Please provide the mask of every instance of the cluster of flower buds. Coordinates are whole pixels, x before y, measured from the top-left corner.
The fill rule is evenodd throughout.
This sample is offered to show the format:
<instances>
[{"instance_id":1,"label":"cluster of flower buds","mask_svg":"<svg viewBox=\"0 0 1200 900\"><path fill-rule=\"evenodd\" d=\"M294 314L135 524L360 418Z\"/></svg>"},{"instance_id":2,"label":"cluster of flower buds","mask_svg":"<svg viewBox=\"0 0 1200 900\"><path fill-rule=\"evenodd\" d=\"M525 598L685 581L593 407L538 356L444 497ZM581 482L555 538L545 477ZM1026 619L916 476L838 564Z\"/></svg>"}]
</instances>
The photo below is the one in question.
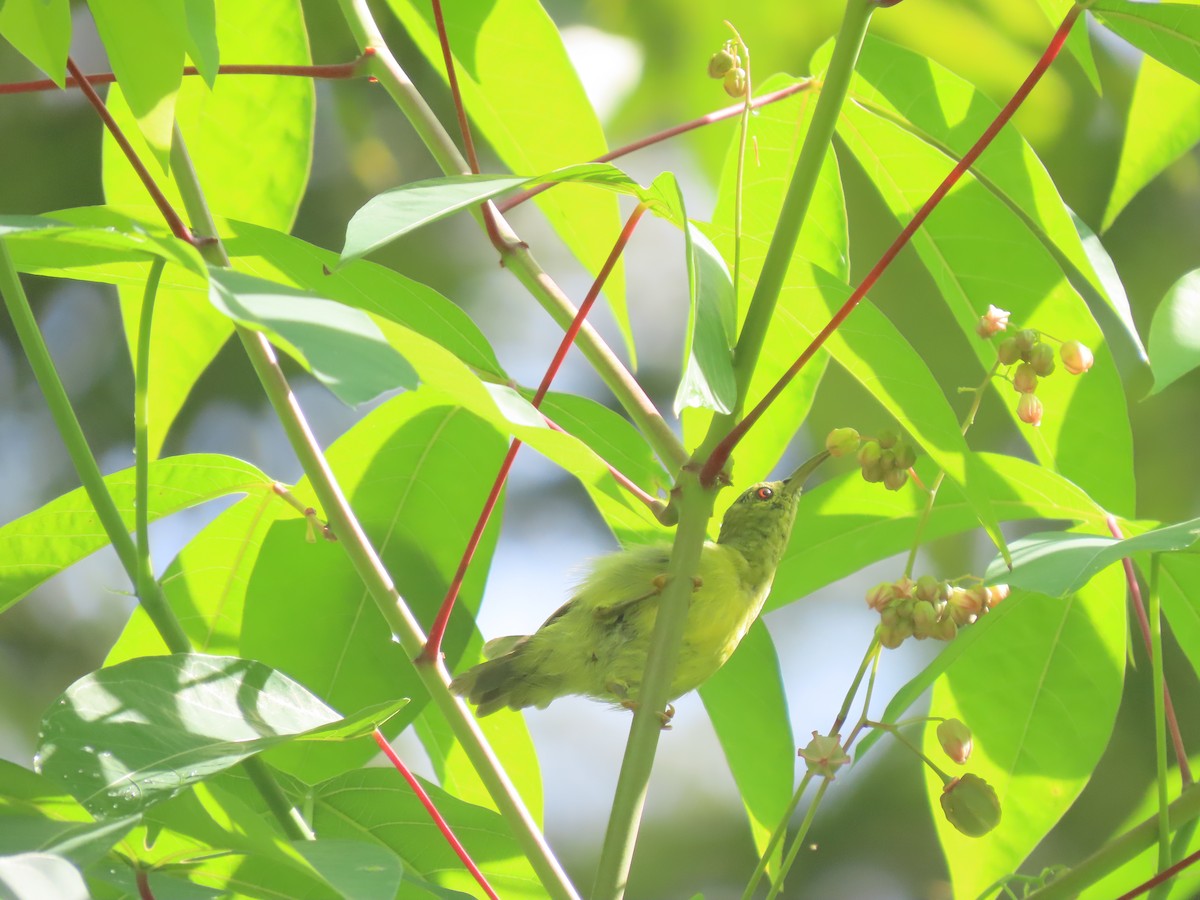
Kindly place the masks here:
<instances>
[{"instance_id":1,"label":"cluster of flower buds","mask_svg":"<svg viewBox=\"0 0 1200 900\"><path fill-rule=\"evenodd\" d=\"M899 490L908 480L908 471L916 460L915 446L903 440L892 430L884 430L876 438L863 440L857 430L847 427L834 429L828 434L825 445L831 456L836 458L856 454L864 480L870 483L883 483L887 490Z\"/></svg>"},{"instance_id":2,"label":"cluster of flower buds","mask_svg":"<svg viewBox=\"0 0 1200 900\"><path fill-rule=\"evenodd\" d=\"M1035 329L1022 329L1001 341L997 349L998 362L1005 367L1017 366L1010 380L1019 395L1017 409L1018 417L1024 422L1035 427L1040 425L1043 415L1043 403L1035 394L1040 379L1050 376L1056 369L1054 350L1044 339L1048 337ZM1079 375L1091 368L1094 358L1090 349L1079 341L1072 340L1061 344L1058 355L1065 369L1073 375ZM989 305L987 313L981 317L976 327L977 334L987 340L1008 329L1010 312Z\"/></svg>"},{"instance_id":3,"label":"cluster of flower buds","mask_svg":"<svg viewBox=\"0 0 1200 900\"><path fill-rule=\"evenodd\" d=\"M898 647L909 637L920 639L933 638L947 642L956 636L958 628L970 624L1009 595L1008 585L962 588L924 574L915 581L905 576L893 583L885 582L875 586L866 595L866 603L881 616L878 634L882 645L890 649Z\"/></svg>"},{"instance_id":4,"label":"cluster of flower buds","mask_svg":"<svg viewBox=\"0 0 1200 900\"><path fill-rule=\"evenodd\" d=\"M740 98L745 96L748 88L748 76L741 62L737 41L730 40L725 42L721 50L714 54L710 59L708 66L708 73L709 77L722 80L725 92L732 97Z\"/></svg>"}]
</instances>

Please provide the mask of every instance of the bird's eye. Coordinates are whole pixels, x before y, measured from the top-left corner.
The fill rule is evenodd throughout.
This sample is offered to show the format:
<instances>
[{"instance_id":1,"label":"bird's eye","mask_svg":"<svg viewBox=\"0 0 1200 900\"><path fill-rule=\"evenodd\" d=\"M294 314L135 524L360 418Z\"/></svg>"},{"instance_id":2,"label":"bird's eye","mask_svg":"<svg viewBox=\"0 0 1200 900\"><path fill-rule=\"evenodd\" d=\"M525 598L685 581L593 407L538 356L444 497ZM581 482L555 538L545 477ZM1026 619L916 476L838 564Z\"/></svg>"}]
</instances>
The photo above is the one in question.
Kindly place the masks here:
<instances>
[{"instance_id":1,"label":"bird's eye","mask_svg":"<svg viewBox=\"0 0 1200 900\"><path fill-rule=\"evenodd\" d=\"M769 487L764 486L759 488L755 491L755 496L760 500L770 500L774 495L774 491Z\"/></svg>"}]
</instances>

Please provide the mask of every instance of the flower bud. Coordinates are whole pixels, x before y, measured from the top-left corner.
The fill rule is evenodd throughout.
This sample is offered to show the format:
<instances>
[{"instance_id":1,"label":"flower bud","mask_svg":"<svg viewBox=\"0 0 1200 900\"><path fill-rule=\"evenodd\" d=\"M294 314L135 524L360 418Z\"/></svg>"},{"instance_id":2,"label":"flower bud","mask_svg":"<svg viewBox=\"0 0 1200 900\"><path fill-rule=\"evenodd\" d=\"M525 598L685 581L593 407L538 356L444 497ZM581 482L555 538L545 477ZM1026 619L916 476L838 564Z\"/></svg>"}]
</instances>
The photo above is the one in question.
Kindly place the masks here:
<instances>
[{"instance_id":1,"label":"flower bud","mask_svg":"<svg viewBox=\"0 0 1200 900\"><path fill-rule=\"evenodd\" d=\"M931 575L926 574L919 577L916 582L915 591L915 595L918 599L933 602L938 599L939 585L938 580Z\"/></svg>"},{"instance_id":2,"label":"flower bud","mask_svg":"<svg viewBox=\"0 0 1200 900\"><path fill-rule=\"evenodd\" d=\"M878 463L882 454L882 449L877 441L873 440L868 440L862 443L858 451L857 458L859 465L865 468L869 465Z\"/></svg>"},{"instance_id":3,"label":"flower bud","mask_svg":"<svg viewBox=\"0 0 1200 900\"><path fill-rule=\"evenodd\" d=\"M937 617L935 609L931 601L919 600L913 604L912 616L913 624L913 633L916 638L922 640L932 636Z\"/></svg>"},{"instance_id":4,"label":"flower bud","mask_svg":"<svg viewBox=\"0 0 1200 900\"><path fill-rule=\"evenodd\" d=\"M1030 364L1038 376L1045 377L1053 373L1055 366L1053 349L1047 344L1043 342L1038 342L1031 351Z\"/></svg>"},{"instance_id":5,"label":"flower bud","mask_svg":"<svg viewBox=\"0 0 1200 900\"><path fill-rule=\"evenodd\" d=\"M914 595L915 587L915 582L907 576L903 576L893 584L897 597L904 598L910 598Z\"/></svg>"},{"instance_id":6,"label":"flower bud","mask_svg":"<svg viewBox=\"0 0 1200 900\"><path fill-rule=\"evenodd\" d=\"M956 718L950 718L943 721L937 726L936 733L942 748L948 757L960 765L965 763L969 757L972 749L972 734L969 728L960 720Z\"/></svg>"},{"instance_id":7,"label":"flower bud","mask_svg":"<svg viewBox=\"0 0 1200 900\"><path fill-rule=\"evenodd\" d=\"M1038 381L1037 373L1031 363L1026 362L1018 366L1013 378L1013 386L1015 390L1023 394L1028 394L1033 393L1036 389Z\"/></svg>"},{"instance_id":8,"label":"flower bud","mask_svg":"<svg viewBox=\"0 0 1200 900\"><path fill-rule=\"evenodd\" d=\"M977 325L976 330L980 337L989 338L998 333L1006 330L1010 313L989 304L987 312L980 319Z\"/></svg>"},{"instance_id":9,"label":"flower bud","mask_svg":"<svg viewBox=\"0 0 1200 900\"><path fill-rule=\"evenodd\" d=\"M734 67L727 71L723 77L723 87L726 93L730 96L736 98L744 97L747 90L747 78L745 70L740 67Z\"/></svg>"},{"instance_id":10,"label":"flower bud","mask_svg":"<svg viewBox=\"0 0 1200 900\"><path fill-rule=\"evenodd\" d=\"M912 622L907 619L901 618L893 624L881 624L877 631L880 642L883 647L890 649L896 649L909 637L914 633Z\"/></svg>"},{"instance_id":11,"label":"flower bud","mask_svg":"<svg viewBox=\"0 0 1200 900\"><path fill-rule=\"evenodd\" d=\"M1018 401L1017 413L1020 420L1035 427L1039 427L1043 416L1043 403L1034 393L1023 393Z\"/></svg>"},{"instance_id":12,"label":"flower bud","mask_svg":"<svg viewBox=\"0 0 1200 900\"><path fill-rule=\"evenodd\" d=\"M877 438L880 447L886 449L894 447L899 440L899 436L895 430L891 429L884 429L879 434Z\"/></svg>"},{"instance_id":13,"label":"flower bud","mask_svg":"<svg viewBox=\"0 0 1200 900\"><path fill-rule=\"evenodd\" d=\"M957 634L958 626L953 617L952 613L946 611L935 623L930 634L934 639L947 642L954 639Z\"/></svg>"},{"instance_id":14,"label":"flower bud","mask_svg":"<svg viewBox=\"0 0 1200 900\"><path fill-rule=\"evenodd\" d=\"M891 583L883 582L870 589L866 595L866 601L868 606L877 611L881 611L896 597L895 588Z\"/></svg>"},{"instance_id":15,"label":"flower bud","mask_svg":"<svg viewBox=\"0 0 1200 900\"><path fill-rule=\"evenodd\" d=\"M981 837L995 828L1001 820L1001 807L995 791L988 783L978 776L969 773L951 781L943 790L940 800L945 817L957 830L969 837Z\"/></svg>"},{"instance_id":16,"label":"flower bud","mask_svg":"<svg viewBox=\"0 0 1200 900\"><path fill-rule=\"evenodd\" d=\"M885 474L879 461L877 461L862 467L861 473L864 480L870 483L879 483L884 480Z\"/></svg>"},{"instance_id":17,"label":"flower bud","mask_svg":"<svg viewBox=\"0 0 1200 900\"><path fill-rule=\"evenodd\" d=\"M835 778L836 770L851 761L841 744L840 734L823 736L814 731L813 738L807 746L798 751L798 756L806 761L808 770L815 775L824 777L831 781Z\"/></svg>"},{"instance_id":18,"label":"flower bud","mask_svg":"<svg viewBox=\"0 0 1200 900\"><path fill-rule=\"evenodd\" d=\"M1038 331L1031 329L1022 329L1016 333L1015 338L1016 343L1021 359L1028 362L1034 346L1038 338Z\"/></svg>"},{"instance_id":19,"label":"flower bud","mask_svg":"<svg viewBox=\"0 0 1200 900\"><path fill-rule=\"evenodd\" d=\"M900 490L907 482L909 477L907 469L894 468L893 470L887 471L883 474L883 481L885 488L890 491L895 491Z\"/></svg>"},{"instance_id":20,"label":"flower bud","mask_svg":"<svg viewBox=\"0 0 1200 900\"><path fill-rule=\"evenodd\" d=\"M826 439L825 446L830 455L836 458L853 454L858 451L860 444L860 436L857 429L846 427L832 429Z\"/></svg>"},{"instance_id":21,"label":"flower bud","mask_svg":"<svg viewBox=\"0 0 1200 900\"><path fill-rule=\"evenodd\" d=\"M895 448L895 461L896 468L906 470L912 467L916 460L916 452L914 447L911 443L905 442L900 442Z\"/></svg>"},{"instance_id":22,"label":"flower bud","mask_svg":"<svg viewBox=\"0 0 1200 900\"><path fill-rule=\"evenodd\" d=\"M997 351L998 361L1005 366L1011 365L1020 359L1021 353L1016 338L1012 337L1004 339L998 346Z\"/></svg>"},{"instance_id":23,"label":"flower bud","mask_svg":"<svg viewBox=\"0 0 1200 900\"><path fill-rule=\"evenodd\" d=\"M987 597L986 608L990 609L997 605L1009 596L1010 588L1008 584L997 584L986 589Z\"/></svg>"},{"instance_id":24,"label":"flower bud","mask_svg":"<svg viewBox=\"0 0 1200 900\"><path fill-rule=\"evenodd\" d=\"M726 74L736 66L738 61L736 56L727 49L722 49L716 53L710 58L707 71L710 78L719 79L723 78Z\"/></svg>"},{"instance_id":25,"label":"flower bud","mask_svg":"<svg viewBox=\"0 0 1200 900\"><path fill-rule=\"evenodd\" d=\"M987 608L988 590L980 586L970 588L953 590L948 600L951 607L956 607L973 616L977 616Z\"/></svg>"},{"instance_id":26,"label":"flower bud","mask_svg":"<svg viewBox=\"0 0 1200 900\"><path fill-rule=\"evenodd\" d=\"M1094 360L1093 354L1087 346L1078 341L1067 341L1060 349L1060 357L1067 371L1074 375L1078 375L1087 371L1092 367Z\"/></svg>"}]
</instances>

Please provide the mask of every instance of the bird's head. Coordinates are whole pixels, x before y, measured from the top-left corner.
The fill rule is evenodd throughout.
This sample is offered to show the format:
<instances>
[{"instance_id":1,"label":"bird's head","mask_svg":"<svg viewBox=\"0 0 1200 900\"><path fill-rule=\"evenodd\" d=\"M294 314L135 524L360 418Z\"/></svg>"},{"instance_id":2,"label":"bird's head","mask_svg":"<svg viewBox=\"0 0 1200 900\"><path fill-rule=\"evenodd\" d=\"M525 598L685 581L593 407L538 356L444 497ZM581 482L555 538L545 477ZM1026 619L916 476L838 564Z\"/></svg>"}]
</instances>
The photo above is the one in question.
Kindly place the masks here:
<instances>
[{"instance_id":1,"label":"bird's head","mask_svg":"<svg viewBox=\"0 0 1200 900\"><path fill-rule=\"evenodd\" d=\"M776 526L789 532L805 481L830 454L826 451L822 451L797 468L791 475L781 481L764 481L751 486L741 494L727 510L722 522L719 542L726 543L745 531L759 532Z\"/></svg>"}]
</instances>

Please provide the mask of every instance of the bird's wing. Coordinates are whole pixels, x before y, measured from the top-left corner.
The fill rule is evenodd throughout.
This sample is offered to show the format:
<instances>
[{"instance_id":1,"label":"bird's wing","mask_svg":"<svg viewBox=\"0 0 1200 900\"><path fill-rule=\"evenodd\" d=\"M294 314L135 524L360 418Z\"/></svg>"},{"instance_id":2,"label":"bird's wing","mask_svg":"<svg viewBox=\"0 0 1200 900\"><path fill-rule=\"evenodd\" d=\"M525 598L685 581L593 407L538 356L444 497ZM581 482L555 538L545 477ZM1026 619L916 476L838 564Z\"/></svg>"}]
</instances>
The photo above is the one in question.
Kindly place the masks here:
<instances>
[{"instance_id":1,"label":"bird's wing","mask_svg":"<svg viewBox=\"0 0 1200 900\"><path fill-rule=\"evenodd\" d=\"M665 584L665 577L670 558L669 547L650 545L628 550L601 560L587 580L581 595L586 592L593 617L600 622L612 622L646 604L656 602Z\"/></svg>"}]
</instances>

